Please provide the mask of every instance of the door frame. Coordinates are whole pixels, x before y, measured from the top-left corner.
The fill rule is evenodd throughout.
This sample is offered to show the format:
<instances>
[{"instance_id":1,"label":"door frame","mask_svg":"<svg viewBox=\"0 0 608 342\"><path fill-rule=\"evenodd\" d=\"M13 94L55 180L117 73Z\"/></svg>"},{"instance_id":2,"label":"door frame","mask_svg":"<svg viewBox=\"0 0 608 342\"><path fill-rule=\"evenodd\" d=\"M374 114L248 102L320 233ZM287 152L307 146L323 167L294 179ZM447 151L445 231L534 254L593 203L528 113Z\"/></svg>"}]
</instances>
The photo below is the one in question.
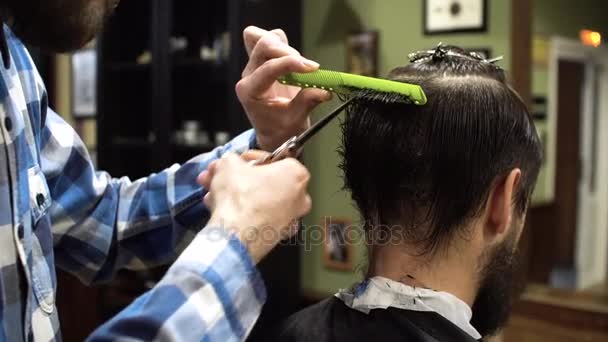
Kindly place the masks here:
<instances>
[{"instance_id":1,"label":"door frame","mask_svg":"<svg viewBox=\"0 0 608 342\"><path fill-rule=\"evenodd\" d=\"M583 288L605 281L608 265L608 133L608 95L608 48L601 47L597 48L582 45L579 41L558 37L552 37L550 43L547 107L548 111L547 122L548 130L546 152L546 161L547 167L544 187L547 198L554 198L555 190L555 170L557 154L556 150L558 110L558 66L560 60L574 61L585 64L585 72L580 123L581 137L579 152L581 160L581 178L579 182L579 199L577 205L577 220L575 250L576 288ZM597 128L592 125L593 103L591 89L594 78L598 77L598 105ZM594 192L586 191L593 163L589 161L596 157L595 168L596 179ZM592 148L593 143L589 138L594 128L596 133L595 142L596 150ZM602 70L599 74L594 71L596 66Z\"/></svg>"}]
</instances>

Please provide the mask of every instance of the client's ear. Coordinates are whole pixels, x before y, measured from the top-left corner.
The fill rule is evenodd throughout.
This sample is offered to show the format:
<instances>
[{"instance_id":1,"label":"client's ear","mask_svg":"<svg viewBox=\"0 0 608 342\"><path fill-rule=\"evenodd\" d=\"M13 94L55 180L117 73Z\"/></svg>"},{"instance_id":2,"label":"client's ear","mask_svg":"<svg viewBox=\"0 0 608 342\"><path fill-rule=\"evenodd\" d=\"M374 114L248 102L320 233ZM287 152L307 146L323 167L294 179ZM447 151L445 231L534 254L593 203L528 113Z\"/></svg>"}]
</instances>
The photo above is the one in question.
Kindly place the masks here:
<instances>
[{"instance_id":1,"label":"client's ear","mask_svg":"<svg viewBox=\"0 0 608 342\"><path fill-rule=\"evenodd\" d=\"M484 235L491 239L496 238L501 235L505 236L511 224L512 216L512 205L514 201L513 197L516 191L521 175L521 171L518 167L509 172L507 176L496 183L489 196L486 211L486 218Z\"/></svg>"}]
</instances>

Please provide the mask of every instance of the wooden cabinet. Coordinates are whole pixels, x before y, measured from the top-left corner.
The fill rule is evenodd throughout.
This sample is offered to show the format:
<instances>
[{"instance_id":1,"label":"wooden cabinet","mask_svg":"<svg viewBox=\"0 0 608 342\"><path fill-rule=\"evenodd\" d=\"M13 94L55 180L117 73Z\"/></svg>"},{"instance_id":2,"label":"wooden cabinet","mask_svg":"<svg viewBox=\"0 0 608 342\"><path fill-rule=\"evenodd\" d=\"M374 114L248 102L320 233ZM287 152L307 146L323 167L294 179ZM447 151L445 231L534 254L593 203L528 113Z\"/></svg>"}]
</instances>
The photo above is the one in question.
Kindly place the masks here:
<instances>
[{"instance_id":1,"label":"wooden cabinet","mask_svg":"<svg viewBox=\"0 0 608 342\"><path fill-rule=\"evenodd\" d=\"M292 46L299 48L301 39L301 2L274 0L225 0L191 1L150 0L146 1L122 1L97 41L98 57L98 164L100 169L107 171L115 177L127 176L136 179L189 159L214 147L216 135L233 137L250 127L233 89L247 61L247 54L242 43L242 31L248 24L268 28L282 28L288 35ZM82 340L85 334L110 317L163 276L166 267L146 272L121 272L111 284L90 289L82 286L71 276L61 274L59 304L65 341ZM270 323L296 309L299 287L299 253L296 244L278 248L260 267L267 284L269 298L262 321ZM196 139L186 139L178 132L192 123L198 128ZM69 308L82 305L78 299L87 298L87 293L90 299L78 314ZM87 322L85 328L78 322Z\"/></svg>"},{"instance_id":2,"label":"wooden cabinet","mask_svg":"<svg viewBox=\"0 0 608 342\"><path fill-rule=\"evenodd\" d=\"M574 291L551 288L541 285L530 284L518 302L515 303L512 315L502 334L504 342L526 342L608 341L608 286L603 284L584 291Z\"/></svg>"}]
</instances>

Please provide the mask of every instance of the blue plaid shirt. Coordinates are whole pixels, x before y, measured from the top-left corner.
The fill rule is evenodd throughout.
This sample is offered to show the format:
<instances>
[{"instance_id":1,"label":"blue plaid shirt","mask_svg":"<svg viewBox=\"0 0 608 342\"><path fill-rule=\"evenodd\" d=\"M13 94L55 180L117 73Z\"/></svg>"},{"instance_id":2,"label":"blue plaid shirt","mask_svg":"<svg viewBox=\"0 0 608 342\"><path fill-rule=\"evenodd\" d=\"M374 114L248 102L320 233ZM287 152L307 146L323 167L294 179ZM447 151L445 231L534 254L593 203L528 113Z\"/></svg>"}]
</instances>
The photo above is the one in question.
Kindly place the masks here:
<instances>
[{"instance_id":1,"label":"blue plaid shirt","mask_svg":"<svg viewBox=\"0 0 608 342\"><path fill-rule=\"evenodd\" d=\"M10 68L0 67L0 341L49 341L61 339L58 316L55 305L56 285L56 265L80 278L85 283L108 281L120 268L140 269L177 260L159 284L94 333L90 340L130 338L146 340L243 340L256 320L265 299L265 290L259 275L244 248L237 239L218 228L210 227L199 233L209 215L202 202L203 190L195 182L196 176L213 160L230 151L238 152L248 149L254 140L253 131L246 132L227 144L182 165L175 165L157 174L132 182L127 178L116 179L103 172L96 172L83 143L71 127L49 108L45 88L26 49L8 28L3 28L11 58ZM192 243L182 255L178 255L191 239Z\"/></svg>"}]
</instances>

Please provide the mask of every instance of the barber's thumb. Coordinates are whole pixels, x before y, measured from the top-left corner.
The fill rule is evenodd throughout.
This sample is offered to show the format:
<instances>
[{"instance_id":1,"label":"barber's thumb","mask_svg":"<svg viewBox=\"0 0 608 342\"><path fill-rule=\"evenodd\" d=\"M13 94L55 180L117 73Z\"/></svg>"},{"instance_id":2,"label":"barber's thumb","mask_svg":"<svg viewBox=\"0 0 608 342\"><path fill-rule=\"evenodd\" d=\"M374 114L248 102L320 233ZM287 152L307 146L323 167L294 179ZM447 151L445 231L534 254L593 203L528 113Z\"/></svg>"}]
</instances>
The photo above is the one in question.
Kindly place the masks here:
<instances>
[{"instance_id":1,"label":"barber's thumb","mask_svg":"<svg viewBox=\"0 0 608 342\"><path fill-rule=\"evenodd\" d=\"M215 209L214 208L214 200L213 196L211 192L207 192L209 193L206 193L203 199L205 206L211 210Z\"/></svg>"},{"instance_id":2,"label":"barber's thumb","mask_svg":"<svg viewBox=\"0 0 608 342\"><path fill-rule=\"evenodd\" d=\"M258 150L248 150L241 154L241 158L246 161L252 161L260 159L265 157L270 154L269 153L269 152Z\"/></svg>"},{"instance_id":3,"label":"barber's thumb","mask_svg":"<svg viewBox=\"0 0 608 342\"><path fill-rule=\"evenodd\" d=\"M311 88L302 89L291 102L290 105L293 109L303 114L307 114L311 111L318 105L323 102L330 100L332 97L332 93L324 90Z\"/></svg>"}]
</instances>

